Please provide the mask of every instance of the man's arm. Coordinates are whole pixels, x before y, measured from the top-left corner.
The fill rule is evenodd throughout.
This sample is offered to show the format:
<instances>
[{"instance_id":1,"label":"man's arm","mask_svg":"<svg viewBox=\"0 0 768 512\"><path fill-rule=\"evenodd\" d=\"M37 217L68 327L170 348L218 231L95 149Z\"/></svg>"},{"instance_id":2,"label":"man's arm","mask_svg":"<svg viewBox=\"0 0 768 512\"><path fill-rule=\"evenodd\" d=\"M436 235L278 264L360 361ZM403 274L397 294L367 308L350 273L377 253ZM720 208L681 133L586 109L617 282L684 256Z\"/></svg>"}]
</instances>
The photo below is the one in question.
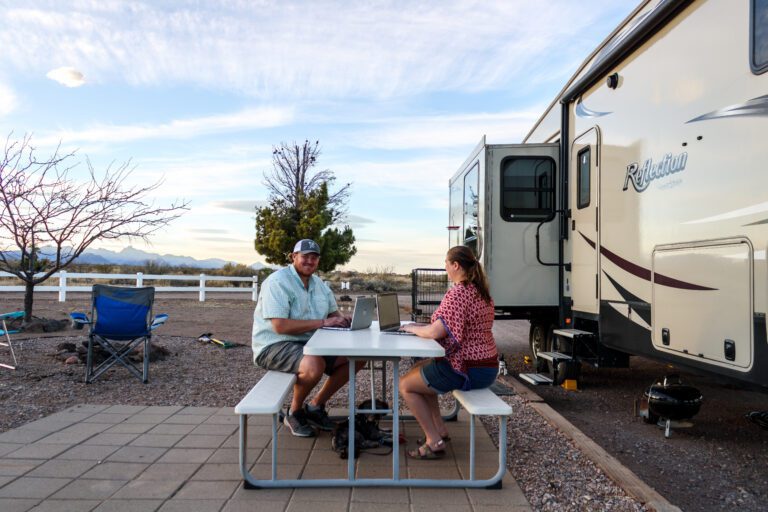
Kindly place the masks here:
<instances>
[{"instance_id":1,"label":"man's arm","mask_svg":"<svg viewBox=\"0 0 768 512\"><path fill-rule=\"evenodd\" d=\"M318 329L324 327L345 327L349 325L349 320L336 311L330 314L326 319L308 320L302 320L282 318L270 318L274 331L278 334L284 334L293 335L300 334Z\"/></svg>"}]
</instances>

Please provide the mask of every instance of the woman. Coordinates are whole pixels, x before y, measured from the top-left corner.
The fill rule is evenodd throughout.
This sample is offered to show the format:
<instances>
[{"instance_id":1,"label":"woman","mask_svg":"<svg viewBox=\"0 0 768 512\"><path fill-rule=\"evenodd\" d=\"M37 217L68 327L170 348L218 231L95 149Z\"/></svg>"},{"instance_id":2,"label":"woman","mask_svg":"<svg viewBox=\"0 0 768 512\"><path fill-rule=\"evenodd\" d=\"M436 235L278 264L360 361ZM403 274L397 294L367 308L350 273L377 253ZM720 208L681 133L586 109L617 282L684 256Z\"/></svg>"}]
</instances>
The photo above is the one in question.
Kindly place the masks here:
<instances>
[{"instance_id":1,"label":"woman","mask_svg":"<svg viewBox=\"0 0 768 512\"><path fill-rule=\"evenodd\" d=\"M407 324L401 329L425 338L436 339L445 349L447 357L427 360L413 367L400 381L400 392L425 434L425 440L419 440L420 446L415 450L407 452L408 456L421 459L435 459L443 456L446 442L450 440L446 426L441 417L437 395L457 389L465 390L489 387L495 381L498 370L498 353L492 333L494 306L483 269L471 250L464 246L455 246L448 251L445 262L445 266L449 280L455 284L446 294L431 318L432 324Z\"/></svg>"}]
</instances>

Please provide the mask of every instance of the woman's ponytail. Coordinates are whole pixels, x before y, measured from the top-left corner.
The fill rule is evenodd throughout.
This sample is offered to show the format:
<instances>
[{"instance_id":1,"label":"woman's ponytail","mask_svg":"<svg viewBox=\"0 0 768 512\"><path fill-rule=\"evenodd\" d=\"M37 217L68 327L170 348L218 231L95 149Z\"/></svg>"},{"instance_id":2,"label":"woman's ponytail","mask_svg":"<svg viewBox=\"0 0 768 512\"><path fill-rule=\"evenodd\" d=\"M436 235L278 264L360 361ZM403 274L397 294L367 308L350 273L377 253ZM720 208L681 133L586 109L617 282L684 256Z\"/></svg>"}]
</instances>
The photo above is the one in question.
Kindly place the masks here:
<instances>
[{"instance_id":1,"label":"woman's ponytail","mask_svg":"<svg viewBox=\"0 0 768 512\"><path fill-rule=\"evenodd\" d=\"M475 256L471 249L465 246L457 246L450 248L447 254L448 261L458 263L464 271L468 282L474 285L481 297L487 302L491 301L488 282L485 274L480 263Z\"/></svg>"}]
</instances>

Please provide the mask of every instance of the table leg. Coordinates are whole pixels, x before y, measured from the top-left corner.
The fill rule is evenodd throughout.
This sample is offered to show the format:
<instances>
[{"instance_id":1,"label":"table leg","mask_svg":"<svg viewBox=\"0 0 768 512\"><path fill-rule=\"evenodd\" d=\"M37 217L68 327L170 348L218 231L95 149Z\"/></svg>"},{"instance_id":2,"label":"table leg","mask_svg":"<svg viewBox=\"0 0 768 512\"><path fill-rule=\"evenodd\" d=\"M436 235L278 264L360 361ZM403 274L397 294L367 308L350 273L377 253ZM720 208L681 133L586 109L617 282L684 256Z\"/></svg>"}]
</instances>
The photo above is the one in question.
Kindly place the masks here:
<instances>
[{"instance_id":1,"label":"table leg","mask_svg":"<svg viewBox=\"0 0 768 512\"><path fill-rule=\"evenodd\" d=\"M357 359L348 357L349 375L349 380L348 384L349 392L349 402L348 447L348 480L355 480L354 470L355 460L355 448L354 444L355 436L355 398L356 376L355 370Z\"/></svg>"},{"instance_id":2,"label":"table leg","mask_svg":"<svg viewBox=\"0 0 768 512\"><path fill-rule=\"evenodd\" d=\"M393 366L393 413L392 438L393 460L393 480L399 480L399 359L392 360Z\"/></svg>"}]
</instances>

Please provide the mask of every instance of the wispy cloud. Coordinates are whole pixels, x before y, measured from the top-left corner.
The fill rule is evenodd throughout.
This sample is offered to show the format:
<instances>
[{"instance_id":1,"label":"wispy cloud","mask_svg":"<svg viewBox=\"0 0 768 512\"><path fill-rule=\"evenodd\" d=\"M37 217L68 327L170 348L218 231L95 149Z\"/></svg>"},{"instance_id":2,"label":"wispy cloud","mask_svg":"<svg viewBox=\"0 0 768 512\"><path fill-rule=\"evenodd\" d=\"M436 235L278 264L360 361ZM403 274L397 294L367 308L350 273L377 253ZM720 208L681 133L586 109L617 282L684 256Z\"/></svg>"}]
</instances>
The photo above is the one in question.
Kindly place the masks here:
<instances>
[{"instance_id":1,"label":"wispy cloud","mask_svg":"<svg viewBox=\"0 0 768 512\"><path fill-rule=\"evenodd\" d=\"M125 125L95 125L82 130L64 130L38 138L37 142L42 145L54 145L61 140L71 144L82 142L91 143L127 142L148 139L187 139L209 134L232 132L280 126L289 123L293 118L293 108L263 107L225 114L175 120L157 124L152 123Z\"/></svg>"},{"instance_id":2,"label":"wispy cloud","mask_svg":"<svg viewBox=\"0 0 768 512\"><path fill-rule=\"evenodd\" d=\"M484 3L481 9L475 1L457 0L433 3L399 1L350 3L343 0L324 2L184 2L171 4L103 2L58 3L39 0L3 9L0 19L0 64L22 70L49 69L64 61L87 73L91 83L124 82L136 85L170 85L192 82L207 88L234 90L258 97L393 97L425 91L444 90L479 91L504 87L531 87L530 80L513 85L509 81L522 71L534 78L538 70L552 65L542 54L558 54L569 62L584 55L586 49L565 39L584 30L597 30L596 20L607 12L627 9L610 0L593 0L587 6L565 0L534 2L522 0Z\"/></svg>"},{"instance_id":3,"label":"wispy cloud","mask_svg":"<svg viewBox=\"0 0 768 512\"><path fill-rule=\"evenodd\" d=\"M67 87L73 88L81 86L85 83L85 78L83 74L75 68L69 67L60 67L47 72L45 76Z\"/></svg>"},{"instance_id":4,"label":"wispy cloud","mask_svg":"<svg viewBox=\"0 0 768 512\"><path fill-rule=\"evenodd\" d=\"M254 214L256 207L262 207L267 205L267 202L262 200L225 200L221 201L217 201L210 204L211 207L234 211L243 212Z\"/></svg>"}]
</instances>

